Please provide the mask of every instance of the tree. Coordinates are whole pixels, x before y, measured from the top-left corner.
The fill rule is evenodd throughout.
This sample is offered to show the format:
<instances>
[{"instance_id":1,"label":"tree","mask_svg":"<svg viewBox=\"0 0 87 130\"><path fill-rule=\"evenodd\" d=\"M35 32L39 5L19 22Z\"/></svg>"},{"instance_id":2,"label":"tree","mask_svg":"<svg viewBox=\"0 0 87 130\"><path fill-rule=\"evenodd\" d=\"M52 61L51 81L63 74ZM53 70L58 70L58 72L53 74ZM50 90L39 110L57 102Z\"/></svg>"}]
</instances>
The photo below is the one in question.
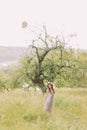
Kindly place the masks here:
<instances>
[{"instance_id":1,"label":"tree","mask_svg":"<svg viewBox=\"0 0 87 130\"><path fill-rule=\"evenodd\" d=\"M65 42L64 38L60 39L58 36L54 37L49 35L47 32L46 26L43 26L43 31L37 35L36 34L37 39L36 40L32 40L32 44L28 47L31 48L32 48L32 54L29 54L31 55L25 57L23 61L22 59L22 67L25 69L22 69L22 74L23 72L25 76L28 77L29 80L32 81L33 84L37 85L41 88L44 93L45 89L45 85L44 81L45 79L48 80L47 75L45 75L45 68L47 71L46 67L48 67L49 71L51 72L51 79L54 78L52 79L56 78L53 76L52 78L52 74L55 66L53 62L49 62L50 63L49 66L48 65L45 61L48 59L49 59L49 61L53 61L52 60L52 59L50 60L50 58L52 55L54 50L61 50L62 52L61 48L64 48L65 44Z\"/></svg>"},{"instance_id":2,"label":"tree","mask_svg":"<svg viewBox=\"0 0 87 130\"><path fill-rule=\"evenodd\" d=\"M2 71L0 71L0 90L5 90L5 88L8 92L9 91L8 87L9 88L8 82L9 84L9 76L7 75Z\"/></svg>"}]
</instances>

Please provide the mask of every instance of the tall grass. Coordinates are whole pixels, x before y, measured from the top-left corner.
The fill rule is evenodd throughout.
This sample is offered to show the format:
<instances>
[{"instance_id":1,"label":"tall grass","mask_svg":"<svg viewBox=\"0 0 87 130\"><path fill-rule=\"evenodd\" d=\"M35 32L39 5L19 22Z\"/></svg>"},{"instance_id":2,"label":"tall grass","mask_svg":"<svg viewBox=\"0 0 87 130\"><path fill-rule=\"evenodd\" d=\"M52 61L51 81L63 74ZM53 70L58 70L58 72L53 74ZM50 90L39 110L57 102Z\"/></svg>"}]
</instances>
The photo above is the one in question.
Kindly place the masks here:
<instances>
[{"instance_id":1,"label":"tall grass","mask_svg":"<svg viewBox=\"0 0 87 130\"><path fill-rule=\"evenodd\" d=\"M67 89L56 89L56 91L54 99L54 110L53 114L44 113L43 109L44 103L44 95L40 92L28 91L24 91L20 89L17 89L13 91L8 92L0 93L0 130L87 130L87 89L71 89L65 88Z\"/></svg>"}]
</instances>

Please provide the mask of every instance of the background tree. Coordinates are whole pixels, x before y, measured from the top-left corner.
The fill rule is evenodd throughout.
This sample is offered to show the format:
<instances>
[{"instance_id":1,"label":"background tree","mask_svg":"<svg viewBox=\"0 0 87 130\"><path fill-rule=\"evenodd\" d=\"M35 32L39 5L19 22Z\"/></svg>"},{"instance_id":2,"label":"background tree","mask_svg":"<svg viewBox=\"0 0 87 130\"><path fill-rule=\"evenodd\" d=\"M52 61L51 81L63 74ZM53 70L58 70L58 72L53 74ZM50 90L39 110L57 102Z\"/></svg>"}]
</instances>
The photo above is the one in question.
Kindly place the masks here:
<instances>
[{"instance_id":1,"label":"background tree","mask_svg":"<svg viewBox=\"0 0 87 130\"><path fill-rule=\"evenodd\" d=\"M34 85L38 85L42 90L44 93L45 87L45 81L54 81L57 75L59 74L61 78L62 68L63 68L67 66L68 67L66 64L64 65L62 60L63 51L65 48L66 41L65 41L64 37L60 38L57 35L56 37L52 36L49 35L45 26L43 26L43 32L41 29L41 33L36 34L36 32L33 33L35 33L37 38L36 40L32 40L32 42L30 46L29 44L29 49L30 47L32 51L30 55L26 56L22 61L22 72L26 78L27 79L31 81ZM60 61L57 57L57 62L55 62L55 56L56 58L55 54L61 55L60 56Z\"/></svg>"},{"instance_id":2,"label":"background tree","mask_svg":"<svg viewBox=\"0 0 87 130\"><path fill-rule=\"evenodd\" d=\"M1 91L5 90L9 91L9 76L5 73L2 71L0 71L0 89Z\"/></svg>"}]
</instances>

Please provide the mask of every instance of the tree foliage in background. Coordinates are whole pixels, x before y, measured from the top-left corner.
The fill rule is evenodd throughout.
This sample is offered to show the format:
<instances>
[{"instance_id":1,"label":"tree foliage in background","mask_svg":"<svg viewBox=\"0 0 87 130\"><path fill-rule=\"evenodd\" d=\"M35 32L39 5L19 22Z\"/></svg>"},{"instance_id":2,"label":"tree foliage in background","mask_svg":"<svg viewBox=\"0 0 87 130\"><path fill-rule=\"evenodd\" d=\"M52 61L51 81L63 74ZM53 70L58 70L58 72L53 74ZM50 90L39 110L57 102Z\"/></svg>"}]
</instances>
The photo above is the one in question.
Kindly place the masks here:
<instances>
[{"instance_id":1,"label":"tree foliage in background","mask_svg":"<svg viewBox=\"0 0 87 130\"><path fill-rule=\"evenodd\" d=\"M44 93L45 87L45 81L50 81L54 82L57 76L60 75L58 76L62 77L62 72L63 68L69 68L73 65L67 65L68 60L66 63L63 59L63 54L65 51L65 46L66 42L64 38L64 37L59 38L58 36L54 37L55 36L50 36L47 32L47 30L45 26L43 26L43 31L37 35L37 39L32 41L32 44L28 47L31 48L32 52L31 54L25 57L22 61L22 72L24 76L24 79L29 80L35 85L39 86L42 90Z\"/></svg>"},{"instance_id":2,"label":"tree foliage in background","mask_svg":"<svg viewBox=\"0 0 87 130\"><path fill-rule=\"evenodd\" d=\"M61 41L58 36L54 37L49 35L47 32L47 30L45 26L43 26L43 31L37 35L37 39L32 41L32 43L29 47L33 50L32 51L31 55L27 56L24 60L24 64L22 64L24 68L25 77L26 75L30 81L31 80L32 83L39 86L42 90L44 92L45 87L44 80L52 80L53 77L54 79L54 73L52 76L52 72L54 68L53 67L54 64L51 58L49 57L52 57L52 53L55 49L56 50L60 49L60 47L64 47L65 43L62 38ZM45 61L47 60L51 61L49 62L49 66L48 67L48 63ZM47 72L45 71L46 69L47 71ZM48 73L48 75L45 74ZM50 74L51 72L51 76ZM49 74L49 78L48 76Z\"/></svg>"},{"instance_id":3,"label":"tree foliage in background","mask_svg":"<svg viewBox=\"0 0 87 130\"><path fill-rule=\"evenodd\" d=\"M10 81L9 77L5 72L1 71L0 72L0 91L7 90L8 92L9 88L9 79Z\"/></svg>"}]
</instances>

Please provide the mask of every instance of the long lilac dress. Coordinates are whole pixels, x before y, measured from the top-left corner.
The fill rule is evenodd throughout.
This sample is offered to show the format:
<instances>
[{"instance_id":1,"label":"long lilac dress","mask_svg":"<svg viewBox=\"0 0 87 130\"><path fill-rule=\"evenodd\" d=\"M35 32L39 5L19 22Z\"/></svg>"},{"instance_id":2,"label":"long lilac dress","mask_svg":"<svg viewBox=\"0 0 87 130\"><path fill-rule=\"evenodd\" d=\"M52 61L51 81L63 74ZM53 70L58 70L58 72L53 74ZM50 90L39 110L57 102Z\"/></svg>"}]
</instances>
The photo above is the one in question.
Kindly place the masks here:
<instances>
[{"instance_id":1,"label":"long lilac dress","mask_svg":"<svg viewBox=\"0 0 87 130\"><path fill-rule=\"evenodd\" d=\"M51 92L49 92L45 102L44 109L44 111L46 111L50 113L53 111L53 105L54 93L52 90Z\"/></svg>"}]
</instances>

